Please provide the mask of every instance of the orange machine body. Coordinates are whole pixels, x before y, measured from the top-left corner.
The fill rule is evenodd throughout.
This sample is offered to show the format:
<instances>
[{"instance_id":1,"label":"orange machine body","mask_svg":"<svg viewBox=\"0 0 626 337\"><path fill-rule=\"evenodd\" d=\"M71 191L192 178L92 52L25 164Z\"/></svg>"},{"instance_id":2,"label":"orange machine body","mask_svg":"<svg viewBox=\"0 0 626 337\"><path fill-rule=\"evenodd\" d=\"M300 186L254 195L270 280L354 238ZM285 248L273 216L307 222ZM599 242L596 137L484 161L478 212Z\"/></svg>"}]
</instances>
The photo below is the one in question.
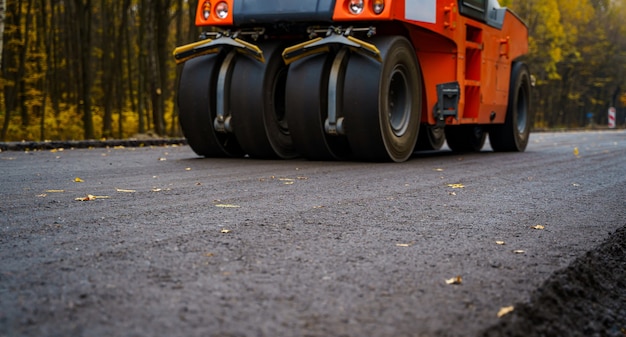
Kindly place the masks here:
<instances>
[{"instance_id":1,"label":"orange machine body","mask_svg":"<svg viewBox=\"0 0 626 337\"><path fill-rule=\"evenodd\" d=\"M457 118L446 118L446 125L469 124L504 124L507 107L512 62L528 51L528 31L526 25L509 9L499 9L502 17L497 25L489 24L484 20L491 14L485 12L483 17L465 14L462 7L485 2L489 0L466 1L459 0L363 0L363 10L359 15L351 13L349 7L355 0L327 0L335 3L328 23L346 26L375 25L379 34L398 34L406 36L413 43L422 72L423 92L422 122L431 125L437 123L432 112L438 100L437 84L458 82L460 91ZM197 8L196 25L200 26L237 27L236 14L237 0L208 1L200 1ZM223 5L234 11L221 19L215 12ZM374 1L384 4L384 9L378 15L372 10Z\"/></svg>"}]
</instances>

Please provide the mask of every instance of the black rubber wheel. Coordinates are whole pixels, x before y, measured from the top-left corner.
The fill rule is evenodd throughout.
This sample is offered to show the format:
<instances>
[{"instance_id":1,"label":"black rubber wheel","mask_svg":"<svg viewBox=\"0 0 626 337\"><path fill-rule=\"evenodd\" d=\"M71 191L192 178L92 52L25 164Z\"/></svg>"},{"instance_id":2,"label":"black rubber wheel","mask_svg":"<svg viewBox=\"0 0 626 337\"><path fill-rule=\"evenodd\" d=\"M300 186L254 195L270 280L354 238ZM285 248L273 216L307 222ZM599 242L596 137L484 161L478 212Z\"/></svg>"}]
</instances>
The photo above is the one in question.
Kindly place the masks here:
<instances>
[{"instance_id":1,"label":"black rubber wheel","mask_svg":"<svg viewBox=\"0 0 626 337\"><path fill-rule=\"evenodd\" d=\"M445 141L445 137L444 128L433 125L421 124L416 147L416 151L426 151L437 150L441 149Z\"/></svg>"},{"instance_id":2,"label":"black rubber wheel","mask_svg":"<svg viewBox=\"0 0 626 337\"><path fill-rule=\"evenodd\" d=\"M282 44L274 42L262 42L258 45L263 51L266 62L262 63L247 56L239 56L234 67L231 80L230 102L233 130L243 150L252 157L261 158L293 158L297 156L290 134L285 113L285 99L286 81L288 69L285 65L281 55L284 48Z\"/></svg>"},{"instance_id":3,"label":"black rubber wheel","mask_svg":"<svg viewBox=\"0 0 626 337\"><path fill-rule=\"evenodd\" d=\"M346 135L352 151L357 159L375 161L390 161L401 162L407 160L413 153L418 135L421 116L422 98L422 88L421 73L414 49L406 38L399 36L380 36L369 41L379 49L383 60L382 64L372 58L356 53L352 54L346 70L344 94L344 110Z\"/></svg>"},{"instance_id":4,"label":"black rubber wheel","mask_svg":"<svg viewBox=\"0 0 626 337\"><path fill-rule=\"evenodd\" d=\"M475 125L462 125L460 126L446 126L444 130L448 146L455 152L478 152L483 148L487 134L483 128L483 127Z\"/></svg>"},{"instance_id":5,"label":"black rubber wheel","mask_svg":"<svg viewBox=\"0 0 626 337\"><path fill-rule=\"evenodd\" d=\"M216 94L217 78L220 66L225 56L225 52L216 54L202 56L191 59L184 63L179 80L178 96L179 119L183 134L193 151L199 155L207 157L241 156L243 153L234 135L226 133L219 133L215 131L213 126L216 115Z\"/></svg>"},{"instance_id":6,"label":"black rubber wheel","mask_svg":"<svg viewBox=\"0 0 626 337\"><path fill-rule=\"evenodd\" d=\"M332 66L337 57L335 53L311 56L290 65L287 79L286 102L287 117L290 133L297 151L306 158L312 160L333 160L346 159L349 155L350 150L346 138L338 135L330 135L325 132L324 124L328 116L329 79ZM342 100L343 96L340 93L343 88L343 78L341 74L336 97ZM342 53L344 57L348 59L349 55ZM346 61L338 60L339 64Z\"/></svg>"},{"instance_id":7,"label":"black rubber wheel","mask_svg":"<svg viewBox=\"0 0 626 337\"><path fill-rule=\"evenodd\" d=\"M503 125L494 126L490 129L489 136L491 145L494 151L505 152L503 151L518 152L524 152L527 146L532 122L531 107L531 93L530 74L527 66L523 63L519 62L515 62L512 67L509 95L506 119Z\"/></svg>"}]
</instances>

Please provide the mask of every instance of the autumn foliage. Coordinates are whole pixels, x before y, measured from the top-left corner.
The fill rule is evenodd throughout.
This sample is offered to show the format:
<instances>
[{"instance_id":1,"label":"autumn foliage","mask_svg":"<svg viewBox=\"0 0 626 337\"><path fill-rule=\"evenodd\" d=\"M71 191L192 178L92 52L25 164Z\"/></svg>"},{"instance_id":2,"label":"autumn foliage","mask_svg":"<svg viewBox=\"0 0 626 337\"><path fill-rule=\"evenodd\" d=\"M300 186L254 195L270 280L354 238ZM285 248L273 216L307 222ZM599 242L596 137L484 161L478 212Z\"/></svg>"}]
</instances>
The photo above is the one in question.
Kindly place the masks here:
<instances>
[{"instance_id":1,"label":"autumn foliage","mask_svg":"<svg viewBox=\"0 0 626 337\"><path fill-rule=\"evenodd\" d=\"M175 0L75 0L65 1L35 0L0 0L0 124L0 141L126 138L148 133L160 136L180 136L175 101L177 70L170 52L174 47L196 40L200 31L192 24L197 1ZM618 125L624 122L626 62L626 0L502 0L502 4L513 9L529 25L531 52L526 59L536 80L534 95L535 127L581 127L591 123L606 124L606 112L609 106L618 107Z\"/></svg>"}]
</instances>

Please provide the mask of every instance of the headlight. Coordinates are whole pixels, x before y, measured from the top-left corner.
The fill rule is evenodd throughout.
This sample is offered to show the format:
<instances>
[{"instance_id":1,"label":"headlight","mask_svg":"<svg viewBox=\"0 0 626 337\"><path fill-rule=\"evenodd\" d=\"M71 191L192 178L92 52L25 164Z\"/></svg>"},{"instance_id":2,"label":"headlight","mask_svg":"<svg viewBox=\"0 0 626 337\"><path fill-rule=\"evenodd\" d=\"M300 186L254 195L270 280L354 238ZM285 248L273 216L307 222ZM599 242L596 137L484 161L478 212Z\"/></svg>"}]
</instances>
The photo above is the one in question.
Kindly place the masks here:
<instances>
[{"instance_id":1,"label":"headlight","mask_svg":"<svg viewBox=\"0 0 626 337\"><path fill-rule=\"evenodd\" d=\"M228 17L229 11L228 4L225 2L221 2L217 4L215 10L216 14L219 19L224 19Z\"/></svg>"},{"instance_id":2,"label":"headlight","mask_svg":"<svg viewBox=\"0 0 626 337\"><path fill-rule=\"evenodd\" d=\"M364 9L364 0L350 0L349 3L348 7L351 14L358 15L362 13Z\"/></svg>"},{"instance_id":3,"label":"headlight","mask_svg":"<svg viewBox=\"0 0 626 337\"><path fill-rule=\"evenodd\" d=\"M377 14L377 15L382 13L384 9L384 0L374 0L373 2L373 6L372 8L375 14Z\"/></svg>"},{"instance_id":4,"label":"headlight","mask_svg":"<svg viewBox=\"0 0 626 337\"><path fill-rule=\"evenodd\" d=\"M210 12L211 6L209 1L205 1L203 5L203 9L202 13L204 20L208 20L210 16Z\"/></svg>"}]
</instances>

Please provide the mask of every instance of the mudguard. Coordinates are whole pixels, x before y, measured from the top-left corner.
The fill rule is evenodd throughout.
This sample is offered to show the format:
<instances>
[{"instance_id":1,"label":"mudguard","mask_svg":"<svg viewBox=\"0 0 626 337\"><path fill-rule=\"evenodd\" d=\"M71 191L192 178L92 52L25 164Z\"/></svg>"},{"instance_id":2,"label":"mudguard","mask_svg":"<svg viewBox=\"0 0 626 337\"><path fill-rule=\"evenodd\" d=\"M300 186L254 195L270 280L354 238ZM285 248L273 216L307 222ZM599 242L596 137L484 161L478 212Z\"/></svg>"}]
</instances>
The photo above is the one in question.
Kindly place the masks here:
<instances>
[{"instance_id":1,"label":"mudguard","mask_svg":"<svg viewBox=\"0 0 626 337\"><path fill-rule=\"evenodd\" d=\"M336 0L239 0L234 2L233 19L235 25L245 25L265 23L292 22L306 21L309 22L331 22Z\"/></svg>"}]
</instances>

